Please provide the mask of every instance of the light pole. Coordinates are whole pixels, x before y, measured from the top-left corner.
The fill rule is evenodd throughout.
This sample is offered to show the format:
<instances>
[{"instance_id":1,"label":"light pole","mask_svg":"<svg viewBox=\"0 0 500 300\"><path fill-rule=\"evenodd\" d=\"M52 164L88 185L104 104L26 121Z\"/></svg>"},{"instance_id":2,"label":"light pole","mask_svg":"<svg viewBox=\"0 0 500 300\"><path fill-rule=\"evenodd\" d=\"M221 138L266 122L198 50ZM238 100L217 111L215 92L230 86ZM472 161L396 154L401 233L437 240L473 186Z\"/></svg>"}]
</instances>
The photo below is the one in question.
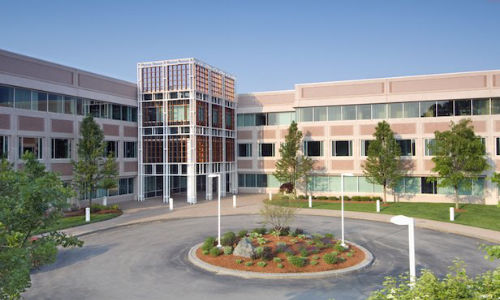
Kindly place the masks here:
<instances>
[{"instance_id":1,"label":"light pole","mask_svg":"<svg viewBox=\"0 0 500 300\"><path fill-rule=\"evenodd\" d=\"M410 286L413 286L415 284L416 276L415 257L414 224L414 218L408 217L402 215L398 215L393 217L390 219L391 223L398 225L408 225L409 247L409 256L410 278Z\"/></svg>"},{"instance_id":2,"label":"light pole","mask_svg":"<svg viewBox=\"0 0 500 300\"><path fill-rule=\"evenodd\" d=\"M217 247L220 248L222 247L221 242L221 232L220 228L221 218L221 174L219 173L212 173L208 175L211 178L218 178L218 217L218 243Z\"/></svg>"},{"instance_id":3,"label":"light pole","mask_svg":"<svg viewBox=\"0 0 500 300\"><path fill-rule=\"evenodd\" d=\"M342 244L341 242L342 247L347 248L347 245L345 244L344 235L344 176L350 177L355 176L351 173L342 173L341 176L341 228Z\"/></svg>"}]
</instances>

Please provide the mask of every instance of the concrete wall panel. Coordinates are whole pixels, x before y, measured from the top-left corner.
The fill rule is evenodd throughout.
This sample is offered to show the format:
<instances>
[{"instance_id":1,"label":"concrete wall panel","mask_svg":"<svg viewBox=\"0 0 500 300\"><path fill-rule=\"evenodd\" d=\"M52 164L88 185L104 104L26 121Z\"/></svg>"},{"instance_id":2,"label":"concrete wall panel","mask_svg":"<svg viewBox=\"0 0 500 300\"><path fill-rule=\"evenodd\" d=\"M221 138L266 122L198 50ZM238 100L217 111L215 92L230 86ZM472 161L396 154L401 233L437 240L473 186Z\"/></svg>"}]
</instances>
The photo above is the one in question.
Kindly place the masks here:
<instances>
[{"instance_id":1,"label":"concrete wall panel","mask_svg":"<svg viewBox=\"0 0 500 300\"><path fill-rule=\"evenodd\" d=\"M68 120L64 120L52 119L51 122L51 128L53 132L68 133L73 133L73 122Z\"/></svg>"},{"instance_id":2,"label":"concrete wall panel","mask_svg":"<svg viewBox=\"0 0 500 300\"><path fill-rule=\"evenodd\" d=\"M10 115L6 114L0 114L0 129L9 129L11 128L10 119Z\"/></svg>"},{"instance_id":3,"label":"concrete wall panel","mask_svg":"<svg viewBox=\"0 0 500 300\"><path fill-rule=\"evenodd\" d=\"M390 82L390 92L395 93L402 93L425 92L445 90L460 90L486 88L487 84L487 75L471 75L469 76L458 76L443 78L412 79L406 80L395 80Z\"/></svg>"},{"instance_id":4,"label":"concrete wall panel","mask_svg":"<svg viewBox=\"0 0 500 300\"><path fill-rule=\"evenodd\" d=\"M20 130L33 131L44 131L45 129L45 123L43 118L33 117L23 116L19 116L18 119L18 127Z\"/></svg>"}]
</instances>

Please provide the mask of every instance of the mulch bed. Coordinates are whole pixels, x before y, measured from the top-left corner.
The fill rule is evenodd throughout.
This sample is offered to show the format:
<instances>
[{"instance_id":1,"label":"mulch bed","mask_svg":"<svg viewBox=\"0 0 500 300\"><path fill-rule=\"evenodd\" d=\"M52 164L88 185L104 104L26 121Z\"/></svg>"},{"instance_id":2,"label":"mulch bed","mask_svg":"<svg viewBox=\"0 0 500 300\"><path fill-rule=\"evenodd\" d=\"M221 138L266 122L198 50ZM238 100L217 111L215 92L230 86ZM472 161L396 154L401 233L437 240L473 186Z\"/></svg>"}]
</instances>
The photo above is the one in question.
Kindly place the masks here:
<instances>
[{"instance_id":1,"label":"mulch bed","mask_svg":"<svg viewBox=\"0 0 500 300\"><path fill-rule=\"evenodd\" d=\"M81 208L83 209L76 210L74 211L64 212L64 217L83 216L85 215L85 208ZM123 212L120 210L113 209L109 209L107 210L102 210L95 212L90 212L93 214L101 214L116 213L120 214Z\"/></svg>"},{"instance_id":2,"label":"mulch bed","mask_svg":"<svg viewBox=\"0 0 500 300\"><path fill-rule=\"evenodd\" d=\"M208 255L204 255L200 247L195 254L202 260L210 264L230 269L256 272L271 273L298 273L317 272L341 269L349 267L358 264L364 260L365 256L364 252L355 246L348 244L350 249L338 255L346 260L335 264L328 264L323 259L324 254L336 251L335 249L328 247L316 254L310 253L307 258L308 262L305 267L297 267L288 262L287 257L284 253L277 253L274 257L279 257L284 268L277 268L278 263L272 261L265 261L268 266L262 267L256 264L264 259L251 260L253 259L232 255L226 255L222 254L216 257ZM314 248L314 246L308 246L304 240L288 236L283 236L279 238L269 234L263 235L269 242L261 246L266 246L270 247L275 251L277 242L285 242L289 249L293 250L296 256L300 256L299 249L305 246L308 250ZM313 265L309 264L315 254L319 256L318 265ZM322 241L335 244L338 241L325 238ZM247 261L253 261L253 266L244 266ZM353 255L348 258L347 253L353 249ZM244 261L240 264L236 263L237 258ZM300 240L296 243L292 244L292 239ZM254 240L253 242L254 246L259 246Z\"/></svg>"}]
</instances>

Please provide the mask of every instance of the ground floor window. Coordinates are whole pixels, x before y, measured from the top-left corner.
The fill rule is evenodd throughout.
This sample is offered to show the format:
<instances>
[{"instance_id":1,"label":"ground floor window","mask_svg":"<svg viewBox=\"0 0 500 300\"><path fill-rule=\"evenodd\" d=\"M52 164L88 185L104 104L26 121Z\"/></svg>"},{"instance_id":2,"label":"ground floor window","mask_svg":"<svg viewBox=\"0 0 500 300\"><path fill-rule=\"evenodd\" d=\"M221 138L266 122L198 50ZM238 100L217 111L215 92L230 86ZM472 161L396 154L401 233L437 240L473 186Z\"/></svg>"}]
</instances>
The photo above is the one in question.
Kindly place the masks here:
<instances>
[{"instance_id":1,"label":"ground floor window","mask_svg":"<svg viewBox=\"0 0 500 300\"><path fill-rule=\"evenodd\" d=\"M51 158L54 159L67 159L71 158L71 141L68 139L52 139L52 151Z\"/></svg>"},{"instance_id":2,"label":"ground floor window","mask_svg":"<svg viewBox=\"0 0 500 300\"><path fill-rule=\"evenodd\" d=\"M40 159L42 159L43 155L42 148L43 144L42 143L42 138L28 137L19 137L19 158L21 159L24 153L29 152L34 154L35 158Z\"/></svg>"},{"instance_id":3,"label":"ground floor window","mask_svg":"<svg viewBox=\"0 0 500 300\"><path fill-rule=\"evenodd\" d=\"M238 186L241 187L271 187L275 188L280 186L280 184L278 180L272 175L264 174L239 174L238 177Z\"/></svg>"},{"instance_id":4,"label":"ground floor window","mask_svg":"<svg viewBox=\"0 0 500 300\"><path fill-rule=\"evenodd\" d=\"M134 192L134 178L120 178L119 181L119 193L120 195L127 194L133 194Z\"/></svg>"},{"instance_id":5,"label":"ground floor window","mask_svg":"<svg viewBox=\"0 0 500 300\"><path fill-rule=\"evenodd\" d=\"M0 159L3 158L7 158L8 156L8 137L6 136L0 136Z\"/></svg>"}]
</instances>

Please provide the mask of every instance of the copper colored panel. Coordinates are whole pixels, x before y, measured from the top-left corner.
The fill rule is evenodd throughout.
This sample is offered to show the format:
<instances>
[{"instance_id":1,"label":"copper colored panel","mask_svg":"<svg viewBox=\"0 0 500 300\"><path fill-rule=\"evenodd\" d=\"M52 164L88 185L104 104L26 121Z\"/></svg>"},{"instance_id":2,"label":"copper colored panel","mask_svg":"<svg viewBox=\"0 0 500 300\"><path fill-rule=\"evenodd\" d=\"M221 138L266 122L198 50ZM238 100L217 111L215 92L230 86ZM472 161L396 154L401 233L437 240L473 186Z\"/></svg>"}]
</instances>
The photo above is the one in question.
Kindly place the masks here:
<instances>
[{"instance_id":1,"label":"copper colored panel","mask_svg":"<svg viewBox=\"0 0 500 300\"><path fill-rule=\"evenodd\" d=\"M304 87L301 88L301 92L302 98L330 98L350 96L368 95L372 95L381 94L384 92L384 82L373 82L371 83L366 83L336 84L324 85L322 86Z\"/></svg>"},{"instance_id":2,"label":"copper colored panel","mask_svg":"<svg viewBox=\"0 0 500 300\"><path fill-rule=\"evenodd\" d=\"M450 129L450 123L446 122L434 122L430 123L424 123L424 133L434 133L435 131L439 131L441 132Z\"/></svg>"},{"instance_id":3,"label":"copper colored panel","mask_svg":"<svg viewBox=\"0 0 500 300\"><path fill-rule=\"evenodd\" d=\"M354 161L352 160L335 160L331 162L331 169L334 170L353 170L354 168Z\"/></svg>"},{"instance_id":4,"label":"copper colored panel","mask_svg":"<svg viewBox=\"0 0 500 300\"><path fill-rule=\"evenodd\" d=\"M79 73L78 76L78 85L81 87L102 92L114 94L126 97L130 99L136 100L137 94L137 89L135 85L117 82L118 81L110 80L105 78L92 75Z\"/></svg>"},{"instance_id":5,"label":"copper colored panel","mask_svg":"<svg viewBox=\"0 0 500 300\"><path fill-rule=\"evenodd\" d=\"M274 160L258 160L257 163L257 168L260 169L274 169L275 167L276 161Z\"/></svg>"},{"instance_id":6,"label":"copper colored panel","mask_svg":"<svg viewBox=\"0 0 500 300\"><path fill-rule=\"evenodd\" d=\"M133 161L131 162L124 162L124 169L123 167L124 172L137 172L138 168L138 163L137 161Z\"/></svg>"},{"instance_id":7,"label":"copper colored panel","mask_svg":"<svg viewBox=\"0 0 500 300\"><path fill-rule=\"evenodd\" d=\"M52 163L51 165L52 171L60 173L63 176L71 176L73 173L73 165L70 163Z\"/></svg>"},{"instance_id":8,"label":"copper colored panel","mask_svg":"<svg viewBox=\"0 0 500 300\"><path fill-rule=\"evenodd\" d=\"M472 123L475 132L486 132L486 122L484 121L473 121Z\"/></svg>"},{"instance_id":9,"label":"copper colored panel","mask_svg":"<svg viewBox=\"0 0 500 300\"><path fill-rule=\"evenodd\" d=\"M0 114L0 129L10 129L10 115L4 114Z\"/></svg>"},{"instance_id":10,"label":"copper colored panel","mask_svg":"<svg viewBox=\"0 0 500 300\"><path fill-rule=\"evenodd\" d=\"M18 119L18 126L20 130L33 131L43 131L45 130L44 125L44 119L42 118L23 116L19 116Z\"/></svg>"},{"instance_id":11,"label":"copper colored panel","mask_svg":"<svg viewBox=\"0 0 500 300\"><path fill-rule=\"evenodd\" d=\"M412 79L394 81L390 82L390 91L393 93L424 92L428 91L451 90L460 90L471 89L486 88L486 75L476 75L474 76L462 76L443 78Z\"/></svg>"},{"instance_id":12,"label":"copper colored panel","mask_svg":"<svg viewBox=\"0 0 500 300\"><path fill-rule=\"evenodd\" d=\"M397 134L415 134L416 132L416 124L414 123L402 123L400 124L392 124L390 125L392 130Z\"/></svg>"},{"instance_id":13,"label":"copper colored panel","mask_svg":"<svg viewBox=\"0 0 500 300\"><path fill-rule=\"evenodd\" d=\"M313 163L313 169L317 171L321 171L325 170L325 161L323 160L314 160Z\"/></svg>"},{"instance_id":14,"label":"copper colored panel","mask_svg":"<svg viewBox=\"0 0 500 300\"><path fill-rule=\"evenodd\" d=\"M259 132L258 130L257 138L260 139L272 139L276 138L276 131L274 130L260 130Z\"/></svg>"},{"instance_id":15,"label":"copper colored panel","mask_svg":"<svg viewBox=\"0 0 500 300\"><path fill-rule=\"evenodd\" d=\"M324 127L316 126L318 127L303 127L299 129L302 131L304 137L308 136L311 137L323 137L325 134L324 129L326 128Z\"/></svg>"},{"instance_id":16,"label":"copper colored panel","mask_svg":"<svg viewBox=\"0 0 500 300\"><path fill-rule=\"evenodd\" d=\"M500 87L500 74L496 75L494 75L493 81L493 85L496 87Z\"/></svg>"},{"instance_id":17,"label":"copper colored panel","mask_svg":"<svg viewBox=\"0 0 500 300\"><path fill-rule=\"evenodd\" d=\"M238 169L252 169L252 162L254 161L250 160L238 160L237 165L238 165Z\"/></svg>"},{"instance_id":18,"label":"copper colored panel","mask_svg":"<svg viewBox=\"0 0 500 300\"><path fill-rule=\"evenodd\" d=\"M433 161L429 159L425 160L424 161L424 170L427 171L431 171L434 167L435 165Z\"/></svg>"},{"instance_id":19,"label":"copper colored panel","mask_svg":"<svg viewBox=\"0 0 500 300\"><path fill-rule=\"evenodd\" d=\"M123 129L125 138L126 137L137 137L138 135L138 131L137 127L128 126L124 126Z\"/></svg>"},{"instance_id":20,"label":"copper colored panel","mask_svg":"<svg viewBox=\"0 0 500 300\"><path fill-rule=\"evenodd\" d=\"M341 126L331 126L330 129L330 135L336 136L340 136L353 135L353 126L351 125L343 125Z\"/></svg>"},{"instance_id":21,"label":"copper colored panel","mask_svg":"<svg viewBox=\"0 0 500 300\"><path fill-rule=\"evenodd\" d=\"M251 141L252 137L252 131L238 131L237 134L238 139L250 139Z\"/></svg>"},{"instance_id":22,"label":"copper colored panel","mask_svg":"<svg viewBox=\"0 0 500 300\"><path fill-rule=\"evenodd\" d=\"M375 130L376 125L360 125L360 135L374 135L372 134L376 131Z\"/></svg>"},{"instance_id":23,"label":"copper colored panel","mask_svg":"<svg viewBox=\"0 0 500 300\"><path fill-rule=\"evenodd\" d=\"M104 135L111 136L119 136L119 126L117 125L103 124L103 129Z\"/></svg>"},{"instance_id":24,"label":"copper colored panel","mask_svg":"<svg viewBox=\"0 0 500 300\"><path fill-rule=\"evenodd\" d=\"M52 119L51 122L52 131L54 132L67 133L73 133L73 122L68 120L62 120Z\"/></svg>"}]
</instances>

